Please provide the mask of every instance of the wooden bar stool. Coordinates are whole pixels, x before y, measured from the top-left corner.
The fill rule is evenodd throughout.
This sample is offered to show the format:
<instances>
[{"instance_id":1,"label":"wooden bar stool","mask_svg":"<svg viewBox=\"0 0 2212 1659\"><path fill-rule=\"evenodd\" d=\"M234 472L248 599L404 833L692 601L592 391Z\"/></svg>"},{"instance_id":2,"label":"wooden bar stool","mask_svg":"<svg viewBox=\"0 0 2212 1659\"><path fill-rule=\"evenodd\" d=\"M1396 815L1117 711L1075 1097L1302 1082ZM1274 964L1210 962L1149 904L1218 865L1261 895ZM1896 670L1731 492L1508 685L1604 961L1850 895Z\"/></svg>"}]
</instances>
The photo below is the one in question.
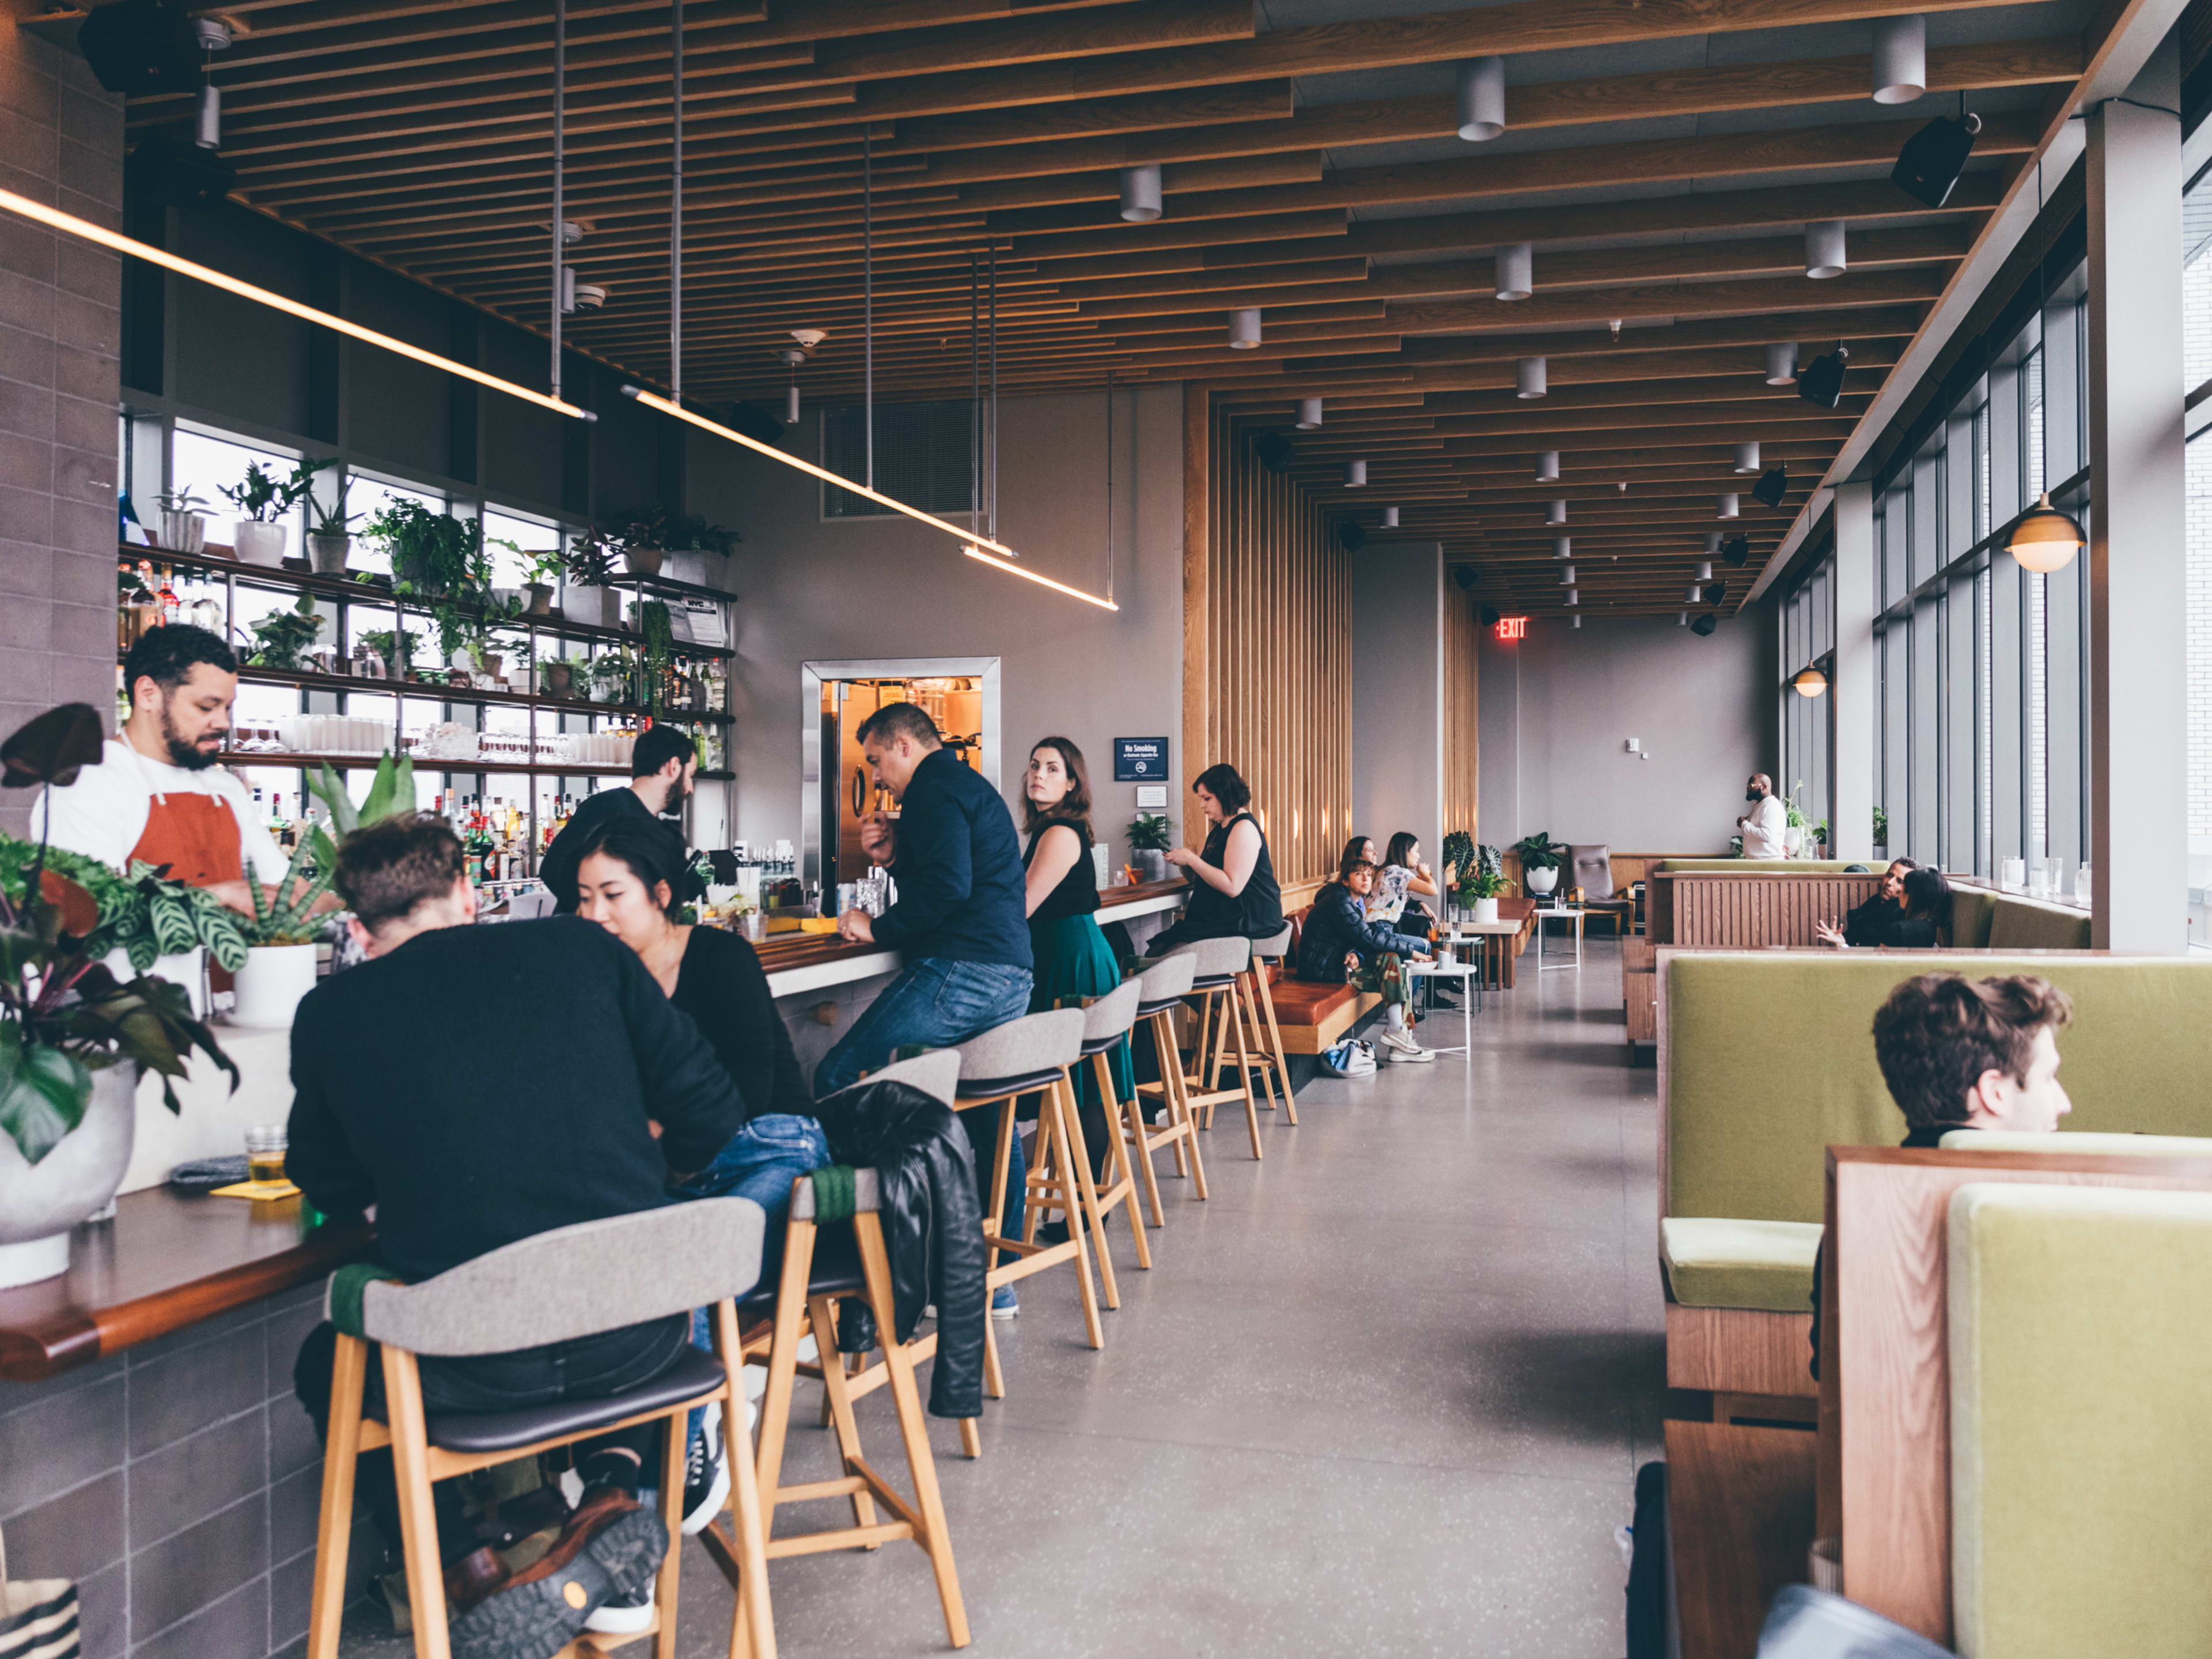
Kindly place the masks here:
<instances>
[{"instance_id":1,"label":"wooden bar stool","mask_svg":"<svg viewBox=\"0 0 2212 1659\"><path fill-rule=\"evenodd\" d=\"M759 1206L746 1199L712 1199L556 1229L496 1249L412 1286L343 1269L326 1292L325 1317L338 1328L307 1647L311 1659L336 1659L343 1605L357 1460L362 1452L390 1447L400 1498L402 1540L418 1659L450 1659L451 1644L431 1488L434 1481L561 1448L615 1430L658 1421L665 1425L659 1510L670 1544L656 1574L654 1623L635 1635L587 1634L560 1650L578 1659L653 1635L656 1659L675 1659L687 1413L719 1401L726 1423L743 1407L733 1381L741 1364L734 1297L752 1289L759 1275L764 1218ZM493 1413L428 1413L416 1358L495 1355L604 1333L704 1306L714 1308L716 1357L687 1347L675 1366L645 1385L603 1401L570 1400ZM776 1650L765 1573L764 1528L752 1463L732 1459L733 1554L745 1646L733 1620L732 1655L772 1659ZM370 1346L379 1344L386 1423L366 1415Z\"/></svg>"},{"instance_id":2,"label":"wooden bar stool","mask_svg":"<svg viewBox=\"0 0 2212 1659\"><path fill-rule=\"evenodd\" d=\"M1188 954L1172 954L1147 966L1130 981L1139 992L1135 1018L1150 1033L1161 1082L1154 1085L1139 1085L1127 1105L1128 1137L1135 1147L1154 1226L1164 1225L1152 1153L1163 1146L1172 1149L1177 1175L1189 1175L1198 1198L1205 1200L1208 1194L1174 1030L1175 1014L1191 989L1196 958ZM1166 1122L1158 1128L1146 1122L1144 1106L1150 1091L1161 1098Z\"/></svg>"},{"instance_id":3,"label":"wooden bar stool","mask_svg":"<svg viewBox=\"0 0 2212 1659\"><path fill-rule=\"evenodd\" d=\"M1253 1158L1263 1157L1255 1103L1250 1089L1249 1061L1243 1038L1243 1021L1237 1015L1238 979L1251 963L1251 940L1242 937L1197 940L1168 954L1189 953L1195 960L1191 998L1198 1016L1190 1070L1182 1079L1188 1105L1204 1129L1211 1130L1214 1109L1221 1102L1239 1098L1243 1102ZM1228 1063L1227 1048L1233 1036L1236 1045L1238 1086L1234 1090L1219 1087L1220 1073Z\"/></svg>"},{"instance_id":4,"label":"wooden bar stool","mask_svg":"<svg viewBox=\"0 0 2212 1659\"><path fill-rule=\"evenodd\" d=\"M1135 1022L1141 994L1137 981L1127 981L1085 1008L1085 1025L1080 1055L1091 1063L1106 1121L1111 1171L1104 1191L1097 1191L1086 1146L1077 1148L1075 1162L1086 1190L1085 1212L1094 1211L1100 1219L1096 1244L1110 1284L1110 1262L1103 1231L1103 1218L1125 1203L1140 1269L1150 1270L1152 1262L1146 1231L1135 1202L1135 1181L1121 1124L1124 1103L1118 1098L1110 1058L1115 1048L1127 1040ZM1071 1110L1071 1119L1081 1133L1080 1115ZM1119 1303L1109 1296L1109 1306Z\"/></svg>"},{"instance_id":5,"label":"wooden bar stool","mask_svg":"<svg viewBox=\"0 0 2212 1659\"><path fill-rule=\"evenodd\" d=\"M746 1358L764 1357L769 1377L761 1402L757 1461L763 1533L772 1534L779 1504L843 1498L854 1505L853 1524L767 1538L764 1554L770 1559L856 1548L872 1550L888 1541L909 1539L921 1547L932 1565L951 1647L966 1647L970 1638L915 1375L915 1364L936 1352L937 1332L905 1344L898 1341L891 1271L880 1217L881 1182L876 1170L817 1170L795 1182L778 1285L765 1298L757 1291L738 1306L741 1319L769 1318L747 1330ZM781 1474L795 1380L803 1370L820 1376L828 1397L845 1474L831 1480L782 1485ZM854 1407L859 1398L888 1385L915 1496L910 1504L861 1454ZM837 1351L837 1300L857 1294L873 1314L883 1358L856 1375L848 1375ZM741 1582L735 1538L715 1523L703 1534L719 1566ZM811 1332L819 1363L807 1367L798 1358L801 1338ZM921 1060L939 1061L949 1089L957 1055L945 1050ZM895 1517L878 1520L878 1502ZM884 1081L896 1067L868 1079Z\"/></svg>"},{"instance_id":6,"label":"wooden bar stool","mask_svg":"<svg viewBox=\"0 0 2212 1659\"><path fill-rule=\"evenodd\" d=\"M1279 1089L1288 1122L1295 1127L1298 1122L1287 1060L1270 991L1270 968L1285 958L1290 948L1293 930L1287 923L1278 934L1252 942L1250 966L1238 976L1241 1000L1240 1018L1249 1018L1252 1067L1260 1073L1263 1106L1272 1110L1274 1103L1270 1085Z\"/></svg>"}]
</instances>

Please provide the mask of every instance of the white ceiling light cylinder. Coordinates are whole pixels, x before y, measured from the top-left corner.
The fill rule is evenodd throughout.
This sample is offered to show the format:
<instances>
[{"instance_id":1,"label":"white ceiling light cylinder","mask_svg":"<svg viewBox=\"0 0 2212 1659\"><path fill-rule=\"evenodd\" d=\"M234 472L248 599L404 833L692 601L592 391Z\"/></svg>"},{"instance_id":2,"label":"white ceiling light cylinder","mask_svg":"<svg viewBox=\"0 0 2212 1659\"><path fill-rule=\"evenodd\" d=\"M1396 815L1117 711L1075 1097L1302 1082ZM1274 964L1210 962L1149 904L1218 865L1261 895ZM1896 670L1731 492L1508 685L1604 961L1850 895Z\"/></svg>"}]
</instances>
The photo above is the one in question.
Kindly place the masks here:
<instances>
[{"instance_id":1,"label":"white ceiling light cylinder","mask_svg":"<svg viewBox=\"0 0 2212 1659\"><path fill-rule=\"evenodd\" d=\"M1400 509L1395 505L1382 508L1381 524L1383 528L1400 528Z\"/></svg>"},{"instance_id":2,"label":"white ceiling light cylinder","mask_svg":"<svg viewBox=\"0 0 2212 1659\"><path fill-rule=\"evenodd\" d=\"M1689 620L1687 611L1678 613L1678 626L1686 627Z\"/></svg>"},{"instance_id":3,"label":"white ceiling light cylinder","mask_svg":"<svg viewBox=\"0 0 2212 1659\"><path fill-rule=\"evenodd\" d=\"M1884 106L1911 102L1925 94L1927 79L1925 20L1919 15L1877 18L1873 24L1873 100Z\"/></svg>"},{"instance_id":4,"label":"white ceiling light cylinder","mask_svg":"<svg viewBox=\"0 0 2212 1659\"><path fill-rule=\"evenodd\" d=\"M1701 561L1698 567L1695 579L1700 585L1712 580L1712 566L1710 562Z\"/></svg>"},{"instance_id":5,"label":"white ceiling light cylinder","mask_svg":"<svg viewBox=\"0 0 2212 1659\"><path fill-rule=\"evenodd\" d=\"M1571 625L1573 629L1579 629L1583 627L1583 619L1578 612L1571 617Z\"/></svg>"},{"instance_id":6,"label":"white ceiling light cylinder","mask_svg":"<svg viewBox=\"0 0 2212 1659\"><path fill-rule=\"evenodd\" d=\"M1535 471L1535 477L1537 482L1557 482L1559 477L1559 452L1543 452L1538 456Z\"/></svg>"},{"instance_id":7,"label":"white ceiling light cylinder","mask_svg":"<svg viewBox=\"0 0 2212 1659\"><path fill-rule=\"evenodd\" d=\"M1770 343L1766 349L1765 383L1774 386L1795 384L1797 370L1797 344L1794 340Z\"/></svg>"},{"instance_id":8,"label":"white ceiling light cylinder","mask_svg":"<svg viewBox=\"0 0 2212 1659\"><path fill-rule=\"evenodd\" d=\"M1156 163L1123 168L1120 175L1121 218L1132 222L1148 222L1161 218L1164 209L1162 167Z\"/></svg>"},{"instance_id":9,"label":"white ceiling light cylinder","mask_svg":"<svg viewBox=\"0 0 2212 1659\"><path fill-rule=\"evenodd\" d=\"M1348 461L1345 469L1345 483L1346 487L1364 487L1367 483L1367 461L1364 459Z\"/></svg>"},{"instance_id":10,"label":"white ceiling light cylinder","mask_svg":"<svg viewBox=\"0 0 2212 1659\"><path fill-rule=\"evenodd\" d=\"M800 397L799 389L794 382L787 387L784 420L787 425L796 425L800 418Z\"/></svg>"},{"instance_id":11,"label":"white ceiling light cylinder","mask_svg":"<svg viewBox=\"0 0 2212 1659\"><path fill-rule=\"evenodd\" d=\"M1724 520L1735 520L1740 516L1740 498L1736 492L1722 493L1718 497L1717 517Z\"/></svg>"},{"instance_id":12,"label":"white ceiling light cylinder","mask_svg":"<svg viewBox=\"0 0 2212 1659\"><path fill-rule=\"evenodd\" d=\"M1564 560L1571 556L1571 537L1561 536L1554 539L1554 558Z\"/></svg>"},{"instance_id":13,"label":"white ceiling light cylinder","mask_svg":"<svg viewBox=\"0 0 2212 1659\"><path fill-rule=\"evenodd\" d=\"M1464 60L1457 65L1459 137L1472 143L1494 139L1505 131L1504 87L1504 58L1493 56Z\"/></svg>"},{"instance_id":14,"label":"white ceiling light cylinder","mask_svg":"<svg viewBox=\"0 0 2212 1659\"><path fill-rule=\"evenodd\" d=\"M1571 563L1563 567L1561 572L1561 585L1571 587L1576 585L1577 580L1576 567Z\"/></svg>"},{"instance_id":15,"label":"white ceiling light cylinder","mask_svg":"<svg viewBox=\"0 0 2212 1659\"><path fill-rule=\"evenodd\" d=\"M1844 273L1847 267L1845 222L1839 219L1808 222L1805 231L1807 276L1814 279L1832 278Z\"/></svg>"},{"instance_id":16,"label":"white ceiling light cylinder","mask_svg":"<svg viewBox=\"0 0 2212 1659\"><path fill-rule=\"evenodd\" d=\"M1567 501L1562 498L1554 498L1548 501L1547 506L1546 524L1553 526L1564 524L1567 521Z\"/></svg>"},{"instance_id":17,"label":"white ceiling light cylinder","mask_svg":"<svg viewBox=\"0 0 2212 1659\"><path fill-rule=\"evenodd\" d=\"M1527 241L1500 246L1495 256L1494 293L1499 301L1516 301L1528 299L1533 292L1533 245Z\"/></svg>"},{"instance_id":18,"label":"white ceiling light cylinder","mask_svg":"<svg viewBox=\"0 0 2212 1659\"><path fill-rule=\"evenodd\" d=\"M1721 532L1714 532L1706 533L1705 550L1708 559L1719 556L1722 539Z\"/></svg>"},{"instance_id":19,"label":"white ceiling light cylinder","mask_svg":"<svg viewBox=\"0 0 2212 1659\"><path fill-rule=\"evenodd\" d=\"M1579 605L1578 589L1571 587L1566 592L1565 598L1565 604L1571 608Z\"/></svg>"},{"instance_id":20,"label":"white ceiling light cylinder","mask_svg":"<svg viewBox=\"0 0 2212 1659\"><path fill-rule=\"evenodd\" d=\"M199 92L196 120L195 142L198 147L209 149L219 148L221 136L221 97L219 86L210 81L204 82Z\"/></svg>"},{"instance_id":21,"label":"white ceiling light cylinder","mask_svg":"<svg viewBox=\"0 0 2212 1659\"><path fill-rule=\"evenodd\" d=\"M1527 400L1542 398L1547 394L1547 358L1540 356L1523 356L1518 360L1516 368L1516 395L1519 399Z\"/></svg>"},{"instance_id":22,"label":"white ceiling light cylinder","mask_svg":"<svg viewBox=\"0 0 2212 1659\"><path fill-rule=\"evenodd\" d=\"M1261 343L1261 314L1259 307L1248 307L1232 311L1230 320L1229 345L1232 349L1252 349Z\"/></svg>"},{"instance_id":23,"label":"white ceiling light cylinder","mask_svg":"<svg viewBox=\"0 0 2212 1659\"><path fill-rule=\"evenodd\" d=\"M1735 459L1733 470L1739 474L1754 473L1760 471L1760 447L1759 441L1738 442L1735 447Z\"/></svg>"},{"instance_id":24,"label":"white ceiling light cylinder","mask_svg":"<svg viewBox=\"0 0 2212 1659\"><path fill-rule=\"evenodd\" d=\"M1298 403L1296 428L1301 430L1312 430L1320 428L1323 423L1323 398L1316 397L1301 398Z\"/></svg>"}]
</instances>

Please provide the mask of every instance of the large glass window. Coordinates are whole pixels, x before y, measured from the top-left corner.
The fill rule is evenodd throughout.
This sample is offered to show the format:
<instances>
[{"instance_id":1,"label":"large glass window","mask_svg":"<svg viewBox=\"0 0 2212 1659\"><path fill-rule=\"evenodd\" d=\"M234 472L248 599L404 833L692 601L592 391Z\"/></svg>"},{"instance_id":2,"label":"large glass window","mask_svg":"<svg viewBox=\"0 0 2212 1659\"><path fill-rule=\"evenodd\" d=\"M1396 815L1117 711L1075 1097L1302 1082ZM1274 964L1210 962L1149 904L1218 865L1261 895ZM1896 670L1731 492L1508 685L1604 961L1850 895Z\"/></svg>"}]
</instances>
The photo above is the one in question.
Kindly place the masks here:
<instances>
[{"instance_id":1,"label":"large glass window","mask_svg":"<svg viewBox=\"0 0 2212 1659\"><path fill-rule=\"evenodd\" d=\"M2212 173L2194 179L2184 196L2184 386L2191 393L2186 467L2187 721L2187 797L2190 904L2189 939L2192 947L2212 947L2212 394L2204 390L2212 378Z\"/></svg>"}]
</instances>

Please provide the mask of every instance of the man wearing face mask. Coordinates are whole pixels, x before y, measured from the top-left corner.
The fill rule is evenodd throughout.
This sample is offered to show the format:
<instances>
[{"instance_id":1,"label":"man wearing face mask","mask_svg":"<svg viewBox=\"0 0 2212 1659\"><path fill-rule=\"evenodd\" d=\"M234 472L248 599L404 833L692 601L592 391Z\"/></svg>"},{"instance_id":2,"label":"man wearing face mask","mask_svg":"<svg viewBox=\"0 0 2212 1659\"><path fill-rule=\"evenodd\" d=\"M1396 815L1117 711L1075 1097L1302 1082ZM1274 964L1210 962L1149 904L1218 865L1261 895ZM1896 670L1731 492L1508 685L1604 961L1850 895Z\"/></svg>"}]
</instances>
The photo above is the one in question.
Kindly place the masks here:
<instances>
[{"instance_id":1,"label":"man wearing face mask","mask_svg":"<svg viewBox=\"0 0 2212 1659\"><path fill-rule=\"evenodd\" d=\"M1763 773L1752 775L1747 782L1746 799L1752 805L1752 811L1735 820L1742 839L1741 856L1746 859L1779 859L1787 857L1786 831L1787 814L1783 804L1774 794L1771 778Z\"/></svg>"}]
</instances>

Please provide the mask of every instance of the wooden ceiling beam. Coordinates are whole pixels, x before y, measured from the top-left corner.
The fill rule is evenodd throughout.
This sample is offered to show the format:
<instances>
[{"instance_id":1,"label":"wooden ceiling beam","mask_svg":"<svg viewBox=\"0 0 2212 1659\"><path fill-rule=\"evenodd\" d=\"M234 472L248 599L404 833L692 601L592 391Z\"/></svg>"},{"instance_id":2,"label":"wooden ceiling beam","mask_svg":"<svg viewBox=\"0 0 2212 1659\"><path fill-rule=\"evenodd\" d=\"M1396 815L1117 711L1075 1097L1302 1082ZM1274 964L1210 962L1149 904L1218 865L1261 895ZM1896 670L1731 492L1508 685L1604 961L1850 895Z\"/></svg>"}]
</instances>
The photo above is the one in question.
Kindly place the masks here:
<instances>
[{"instance_id":1,"label":"wooden ceiling beam","mask_svg":"<svg viewBox=\"0 0 2212 1659\"><path fill-rule=\"evenodd\" d=\"M1441 453L1447 458L1522 454L1557 449L1564 458L1580 452L1603 451L1628 444L1647 448L1710 447L1719 453L1740 442L1761 441L1762 425L1756 420L1701 422L1663 421L1638 427L1521 434L1504 434L1478 438L1447 439ZM1831 439L1840 444L1856 423L1850 417L1831 416L1824 420L1793 423L1776 446L1799 445ZM1747 495L1753 479L1747 478L1741 487Z\"/></svg>"}]
</instances>

